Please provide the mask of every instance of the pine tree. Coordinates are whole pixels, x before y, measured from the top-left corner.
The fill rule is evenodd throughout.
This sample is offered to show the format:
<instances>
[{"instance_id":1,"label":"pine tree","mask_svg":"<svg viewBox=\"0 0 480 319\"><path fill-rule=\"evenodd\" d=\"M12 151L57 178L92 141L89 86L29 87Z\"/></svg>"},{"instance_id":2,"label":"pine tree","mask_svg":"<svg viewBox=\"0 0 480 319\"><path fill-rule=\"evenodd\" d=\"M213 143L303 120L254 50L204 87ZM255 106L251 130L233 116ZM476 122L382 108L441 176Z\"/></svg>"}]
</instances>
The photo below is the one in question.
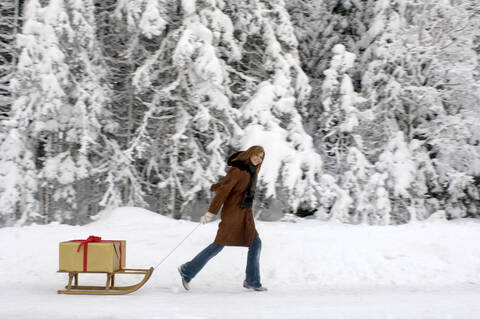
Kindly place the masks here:
<instances>
[{"instance_id":1,"label":"pine tree","mask_svg":"<svg viewBox=\"0 0 480 319\"><path fill-rule=\"evenodd\" d=\"M16 40L18 29L21 24L21 18L20 14L23 1L15 0L8 0L0 2L0 87L0 121L6 119L11 108L12 100L12 92L10 88L10 81L15 72L16 63L18 59L17 55Z\"/></svg>"},{"instance_id":2,"label":"pine tree","mask_svg":"<svg viewBox=\"0 0 480 319\"><path fill-rule=\"evenodd\" d=\"M318 130L315 135L317 146L322 152L325 163L325 168L330 171L338 174L343 172L345 168L342 164L347 156L349 147L357 145L358 149L362 147L361 137L356 132L361 120L364 115L358 110L357 106L366 101L354 92L351 79L346 73L348 69L352 68L355 60L355 55L346 51L344 46L339 44L333 48L334 54L329 69L325 71L325 77L322 87L322 107L324 111L318 120Z\"/></svg>"},{"instance_id":3,"label":"pine tree","mask_svg":"<svg viewBox=\"0 0 480 319\"><path fill-rule=\"evenodd\" d=\"M233 24L238 29L237 35L244 52L240 61L231 64L236 72L232 74L233 81L239 84L235 89L243 104L240 108L245 135L242 140L242 145L261 144L261 140L270 141L277 141L278 148L268 149L262 179L264 184L263 201L278 200L282 203L284 212L311 211L320 204L320 198L322 167L321 159L314 149L311 137L304 130L301 114L306 112L305 106L309 97L310 89L307 78L300 66L298 52L296 48L298 44L293 31L293 26L285 9L281 3L271 2L256 2L256 7L248 8L234 4L230 5L234 15ZM239 72L244 75L243 79L238 77Z\"/></svg>"},{"instance_id":4,"label":"pine tree","mask_svg":"<svg viewBox=\"0 0 480 319\"><path fill-rule=\"evenodd\" d=\"M464 5L430 1L419 3L404 3L394 6L379 3L375 10L376 20L362 41L370 44L363 56L363 62L368 66L361 84L366 94L371 96L376 116L371 126L366 126L365 130L382 134L362 134L366 143L373 152L368 155L371 160L377 160L375 153L388 143L384 137L395 136L397 130L403 131L411 150L418 155L416 179L412 181L411 196L402 200L391 195L392 205L403 206L392 210L398 214L399 209L405 212L403 217L397 216L397 220L409 220L412 214L417 218L423 219L442 206L452 207L453 215L465 215L469 209L473 209L478 193L474 190L473 161L466 165L465 158L478 158L478 152L475 148L476 139L469 129L477 126L473 123L478 117L478 112L472 112L471 101L479 98L473 93L478 91L478 82L475 78L476 56L472 49L473 25Z\"/></svg>"},{"instance_id":5,"label":"pine tree","mask_svg":"<svg viewBox=\"0 0 480 319\"><path fill-rule=\"evenodd\" d=\"M323 82L321 96L323 97L322 106L323 112L317 122L318 131L314 136L317 146L323 156L325 170L336 177L337 183L342 190L339 195L339 204L333 207L334 218L343 222L354 223L367 222L367 217L374 208L369 202L364 200L366 194L362 191L365 189L372 166L363 154L363 142L362 137L359 133L359 127L370 120L371 116L368 111L364 112L360 111L358 107L367 101L354 92L351 79L346 72L354 66L355 55L345 50L344 46L340 44L333 47L333 55L329 69L325 70L325 78Z\"/></svg>"},{"instance_id":6,"label":"pine tree","mask_svg":"<svg viewBox=\"0 0 480 319\"><path fill-rule=\"evenodd\" d=\"M370 5L371 1L333 0L291 0L287 2L287 7L295 27L295 33L299 43L299 52L303 69L308 76L312 91L307 105L308 115L304 117L307 132L313 136L319 129L316 121L324 111L322 104L322 86L325 79L324 71L329 68L329 63L333 56L332 51L335 45L342 44L350 52L361 58L364 49L360 45L360 41L368 26L368 19L365 19L366 8ZM352 84L356 92L361 91L359 86L361 71L361 64L355 63L349 73L353 80Z\"/></svg>"},{"instance_id":7,"label":"pine tree","mask_svg":"<svg viewBox=\"0 0 480 319\"><path fill-rule=\"evenodd\" d=\"M369 110L374 117L359 124L354 135L361 145L368 162L377 163L375 177L370 179L373 185L365 185L386 195L381 201L385 214L391 215L393 223L426 218L437 209L448 206L453 213L446 216L472 216L477 214L476 206L479 196L475 186L477 180L474 160L467 164L464 159L478 159L476 124L478 113L472 106L478 99L478 56L475 52L479 45L474 43L479 31L478 7L471 1L431 1L395 2L383 1L289 1L287 6L295 24L297 37L302 45L300 51L303 65L315 93L310 98L308 127L310 132L317 134L322 122L316 122L316 118L325 118L329 110L324 108L324 101L338 88L338 82L332 82L332 73L328 71L321 75L327 67L326 51L333 46L331 40L335 38L358 56L358 61L348 73L353 76L353 88L369 98L369 104L361 105L361 110ZM411 166L416 172L408 191L399 198L384 177L392 174L378 159L391 157L389 150L399 131L403 132L407 145L403 147L414 162ZM352 178L347 165L336 170L338 180L347 181ZM322 134L336 135L328 126ZM330 166L328 156L324 156L326 169ZM319 90L332 83L332 90ZM339 207L348 207L346 199ZM343 155L347 154L348 147L343 147ZM337 199L349 197L343 193ZM333 141L346 140L334 137ZM387 171L379 172L379 166ZM453 136L461 136L457 141ZM324 143L317 146L329 146Z\"/></svg>"},{"instance_id":8,"label":"pine tree","mask_svg":"<svg viewBox=\"0 0 480 319\"><path fill-rule=\"evenodd\" d=\"M478 146L480 139L478 134L480 113L476 106L480 100L480 82L478 76L478 55L474 50L473 39L479 35L479 18L470 12L471 5L469 1L453 3L444 1L440 2L428 2L418 8L421 14L413 19L414 29L417 33L418 46L412 51L413 56L421 61L423 68L419 70L417 77L423 81L424 89L421 96L423 101L436 101L435 112L428 121L423 121L418 124L421 138L426 138L426 145L430 150L432 161L438 176L436 183L442 185L443 192L435 195L443 198L442 202L446 209L447 217L479 216L480 195L476 179L479 175L478 168L480 153Z\"/></svg>"},{"instance_id":9,"label":"pine tree","mask_svg":"<svg viewBox=\"0 0 480 319\"><path fill-rule=\"evenodd\" d=\"M26 8L23 31L19 36L19 46L21 50L15 82L15 90L18 95L12 110L11 125L19 129L21 133L17 138L23 142L29 155L24 157L14 155L13 161L18 170L33 169L30 161L34 158L38 189L37 193L24 194L36 198L40 203L44 222L55 220L73 223L81 223L87 221L89 216L97 210L95 204L100 201L96 180L101 174L101 169L97 164L105 159L106 145L105 134L114 130L114 126L108 118L109 114L104 108L106 101L99 56L96 50L92 3L78 0L52 1L44 8L37 0L32 0ZM34 210L27 214L37 214ZM32 177L30 170L27 175Z\"/></svg>"},{"instance_id":10,"label":"pine tree","mask_svg":"<svg viewBox=\"0 0 480 319\"><path fill-rule=\"evenodd\" d=\"M323 73L329 66L329 62L332 57L332 51L335 45L340 44L344 45L347 50L358 56L361 52L360 51L359 41L366 31L368 20L364 17L367 6L371 6L371 1L333 0L291 0L286 2L286 6L295 26L295 33L299 42L299 51L302 62L302 66L311 79L323 79Z\"/></svg>"},{"instance_id":11,"label":"pine tree","mask_svg":"<svg viewBox=\"0 0 480 319\"><path fill-rule=\"evenodd\" d=\"M43 219L40 213L40 207L39 202L36 197L39 187L38 179L36 175L34 146L28 138L28 133L21 127L17 127L13 123L5 125L9 130L4 140L0 145L0 178L2 182L0 186L0 202L2 205L2 210L0 216L0 225L7 226L21 225L26 223L37 222L43 223Z\"/></svg>"},{"instance_id":12,"label":"pine tree","mask_svg":"<svg viewBox=\"0 0 480 319\"><path fill-rule=\"evenodd\" d=\"M136 177L142 184L142 193L149 195L144 197L151 209L171 214L177 218L191 213L193 203L197 196L206 197L210 185L225 166L224 148L238 126L232 118L219 70L221 63L215 53L213 33L209 28L222 28L227 31L223 38L232 37L228 30L228 22L217 7L205 5L204 10L191 7L192 3L179 3L151 1L116 2L114 19L116 25L125 25L125 46L118 48L120 59L110 66L110 72L123 71L121 86L128 89L114 101L113 110L126 130L124 135L120 135L119 143L134 165ZM110 43L104 41L105 50L112 53ZM118 69L123 57L127 67Z\"/></svg>"},{"instance_id":13,"label":"pine tree","mask_svg":"<svg viewBox=\"0 0 480 319\"><path fill-rule=\"evenodd\" d=\"M409 222L412 217L411 207L413 194L412 191L412 185L417 172L415 162L410 151L406 138L402 132L399 132L391 138L375 165L376 170L386 178L382 182L381 186L385 189L388 196L390 207L388 216L384 214L392 224L401 224Z\"/></svg>"},{"instance_id":14,"label":"pine tree","mask_svg":"<svg viewBox=\"0 0 480 319\"><path fill-rule=\"evenodd\" d=\"M95 0L96 39L105 62L104 67L105 79L109 86L109 102L106 107L112 115L116 125L115 132L108 139L111 144L109 162L105 164L107 174L105 178L106 186L106 191L101 202L101 206L116 207L124 205L131 206L146 206L145 199L145 191L142 185L142 178L135 166L136 159L130 148L135 136L135 132L141 124L143 115L146 111L146 107L140 98L136 96L132 80L135 72L142 62L149 56L150 52L142 45L139 37L140 33L137 27L142 6L147 1L121 1L113 0L101 1Z\"/></svg>"},{"instance_id":15,"label":"pine tree","mask_svg":"<svg viewBox=\"0 0 480 319\"><path fill-rule=\"evenodd\" d=\"M299 130L295 138L298 149L302 147L302 136L308 139L303 131L296 107L302 108L309 89L304 75L298 65L298 56L294 48L296 44L286 12L281 6L265 3L240 4L233 2L184 1L180 5L167 2L163 5L157 5L153 2L144 1L133 4L119 3L123 19L131 18L132 32L136 41L135 61L139 62L131 82L134 88L134 96L142 102L144 108L128 150L135 160L137 170L142 178L147 193L151 194L155 200L149 204L169 207L169 212L178 218L191 212L196 201L210 197L209 186L220 177L225 166L225 158L231 150L246 147L256 142L242 139L243 133L241 127L251 123L249 111L252 105L252 96L263 94L262 88L278 77L275 84L285 97L276 106L278 114L286 130ZM287 169L283 168L281 173L292 178L289 183L300 183L293 176L302 172L308 184L315 178L310 158ZM305 203L314 198L315 187L307 188L298 187L301 197L294 195L294 186L282 187L289 202L297 201ZM276 196L275 182L261 183L274 192L264 191L267 197ZM260 16L260 9L271 12L267 19ZM292 82L292 88L280 78L286 75ZM275 53L276 47L281 47L286 53ZM275 68L281 65L283 71L276 73ZM294 96L294 90L298 96L297 105ZM148 51L151 55L141 54Z\"/></svg>"},{"instance_id":16,"label":"pine tree","mask_svg":"<svg viewBox=\"0 0 480 319\"><path fill-rule=\"evenodd\" d=\"M339 194L338 201L332 208L332 214L331 219L345 223L358 224L371 222L371 217L374 213L376 208L373 203L371 194L367 191L369 178L373 171L373 167L368 161L360 150L353 146L348 149L348 154L344 157L345 165L344 163L345 170L342 174L337 176L338 180L336 182L339 186L340 191L336 192Z\"/></svg>"},{"instance_id":17,"label":"pine tree","mask_svg":"<svg viewBox=\"0 0 480 319\"><path fill-rule=\"evenodd\" d=\"M362 69L362 77L359 85L363 96L368 96L370 105L369 110L376 116L370 121L366 122L360 127L359 134L362 136L365 148L365 154L372 163L376 162L391 136L395 134L398 126L395 122L395 111L401 104L400 94L402 86L399 73L403 72L400 61L406 52L406 50L400 36L404 21L403 16L404 9L401 5L397 5L384 0L371 2L367 5L365 15L369 19L365 22L367 28L358 43L361 51L359 65Z\"/></svg>"}]
</instances>

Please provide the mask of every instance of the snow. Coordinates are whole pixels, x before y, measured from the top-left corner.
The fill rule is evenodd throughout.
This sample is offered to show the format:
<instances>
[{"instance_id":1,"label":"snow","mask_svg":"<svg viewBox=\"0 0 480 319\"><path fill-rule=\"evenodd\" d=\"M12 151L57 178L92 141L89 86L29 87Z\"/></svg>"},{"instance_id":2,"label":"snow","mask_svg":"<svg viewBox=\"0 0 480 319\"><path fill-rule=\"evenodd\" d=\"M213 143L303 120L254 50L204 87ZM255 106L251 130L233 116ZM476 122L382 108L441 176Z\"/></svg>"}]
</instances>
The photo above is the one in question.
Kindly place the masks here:
<instances>
[{"instance_id":1,"label":"snow","mask_svg":"<svg viewBox=\"0 0 480 319\"><path fill-rule=\"evenodd\" d=\"M406 143L404 134L402 132L398 132L393 136L391 140L387 145L386 149L380 156L377 166L381 171L390 172L391 177L389 180L396 196L401 195L408 196L408 189L415 177L416 170L414 161L409 156L410 152L409 152L407 143Z\"/></svg>"},{"instance_id":2,"label":"snow","mask_svg":"<svg viewBox=\"0 0 480 319\"><path fill-rule=\"evenodd\" d=\"M58 265L58 242L97 235L105 239L125 239L127 243L126 255L128 268L146 268L157 264L198 225L194 222L172 219L138 208L125 207L101 213L97 220L85 226L72 226L55 223L22 227L9 227L0 229L0 318L238 318L383 318L387 319L412 318L477 318L480 314L478 296L480 292L480 246L475 244L480 240L480 222L473 220L448 221L433 218L425 222L402 226L356 226L302 219L295 223L277 222L257 222L257 227L263 242L261 261L262 282L270 291L259 293L245 290L242 286L247 249L239 247L227 247L207 265L191 283L192 290L188 292L181 287L176 267L191 258L212 241L215 235L218 221L199 227L164 263L157 267L151 279L139 291L123 296L104 296L60 295L55 292L64 286L67 279L65 273L56 273ZM105 275L91 274L80 274L80 283L103 284ZM122 283L139 281L140 277L131 276L116 279Z\"/></svg>"},{"instance_id":3,"label":"snow","mask_svg":"<svg viewBox=\"0 0 480 319\"><path fill-rule=\"evenodd\" d=\"M333 47L332 51L334 55L330 64L332 69L334 69L339 72L344 73L349 69L353 67L355 59L355 54L346 51L345 46L341 44L338 44Z\"/></svg>"},{"instance_id":4,"label":"snow","mask_svg":"<svg viewBox=\"0 0 480 319\"><path fill-rule=\"evenodd\" d=\"M182 0L182 7L184 11L184 15L186 16L194 14L196 9L196 1L194 0Z\"/></svg>"},{"instance_id":5,"label":"snow","mask_svg":"<svg viewBox=\"0 0 480 319\"><path fill-rule=\"evenodd\" d=\"M139 25L143 33L150 39L154 36L159 36L166 26L167 22L161 17L160 12L158 5L158 1L150 0L147 4Z\"/></svg>"}]
</instances>

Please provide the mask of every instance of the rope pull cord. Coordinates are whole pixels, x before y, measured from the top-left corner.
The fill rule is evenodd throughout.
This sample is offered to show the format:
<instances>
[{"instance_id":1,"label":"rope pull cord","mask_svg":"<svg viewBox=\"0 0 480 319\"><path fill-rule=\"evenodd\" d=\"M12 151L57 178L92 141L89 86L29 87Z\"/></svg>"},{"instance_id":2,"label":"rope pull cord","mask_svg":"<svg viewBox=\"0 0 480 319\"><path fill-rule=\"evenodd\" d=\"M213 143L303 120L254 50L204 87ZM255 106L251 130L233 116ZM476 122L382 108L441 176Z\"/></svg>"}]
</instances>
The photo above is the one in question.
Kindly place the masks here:
<instances>
[{"instance_id":1,"label":"rope pull cord","mask_svg":"<svg viewBox=\"0 0 480 319\"><path fill-rule=\"evenodd\" d=\"M178 247L196 230L201 224L200 222L182 241L178 244L177 245L173 250L169 252L169 254L165 257L154 267L155 269L161 265Z\"/></svg>"}]
</instances>

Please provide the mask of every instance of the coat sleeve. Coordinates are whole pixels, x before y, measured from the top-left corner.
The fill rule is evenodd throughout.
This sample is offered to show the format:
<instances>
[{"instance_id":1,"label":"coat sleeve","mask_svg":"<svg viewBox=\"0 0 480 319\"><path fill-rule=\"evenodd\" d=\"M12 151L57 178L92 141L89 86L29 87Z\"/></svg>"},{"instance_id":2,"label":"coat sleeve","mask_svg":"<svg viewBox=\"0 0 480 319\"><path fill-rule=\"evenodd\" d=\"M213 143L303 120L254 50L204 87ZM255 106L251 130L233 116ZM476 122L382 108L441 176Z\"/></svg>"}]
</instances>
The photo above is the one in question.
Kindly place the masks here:
<instances>
[{"instance_id":1,"label":"coat sleeve","mask_svg":"<svg viewBox=\"0 0 480 319\"><path fill-rule=\"evenodd\" d=\"M231 168L228 172L226 176L218 183L211 186L211 191L217 192L213 199L210 205L208 210L210 213L217 214L219 210L227 198L231 191L238 181L238 168Z\"/></svg>"}]
</instances>

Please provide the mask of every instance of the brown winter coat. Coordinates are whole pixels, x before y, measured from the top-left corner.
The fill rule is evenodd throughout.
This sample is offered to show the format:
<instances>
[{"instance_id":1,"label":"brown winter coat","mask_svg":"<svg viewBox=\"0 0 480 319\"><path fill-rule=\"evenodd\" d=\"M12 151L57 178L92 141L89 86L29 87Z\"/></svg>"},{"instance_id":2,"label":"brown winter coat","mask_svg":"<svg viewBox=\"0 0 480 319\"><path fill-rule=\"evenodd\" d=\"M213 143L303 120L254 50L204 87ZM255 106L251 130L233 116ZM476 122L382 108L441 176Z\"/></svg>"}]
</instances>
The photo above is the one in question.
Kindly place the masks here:
<instances>
[{"instance_id":1,"label":"brown winter coat","mask_svg":"<svg viewBox=\"0 0 480 319\"><path fill-rule=\"evenodd\" d=\"M251 208L241 208L240 206L246 189L249 183L250 178L250 174L247 170L243 170L238 167L231 167L225 177L219 182L211 186L211 191L217 192L209 207L208 211L216 215L223 203L221 214L221 220L215 241L215 243L224 246L242 246L251 247L254 238L259 235L256 230L253 215Z\"/></svg>"}]
</instances>

